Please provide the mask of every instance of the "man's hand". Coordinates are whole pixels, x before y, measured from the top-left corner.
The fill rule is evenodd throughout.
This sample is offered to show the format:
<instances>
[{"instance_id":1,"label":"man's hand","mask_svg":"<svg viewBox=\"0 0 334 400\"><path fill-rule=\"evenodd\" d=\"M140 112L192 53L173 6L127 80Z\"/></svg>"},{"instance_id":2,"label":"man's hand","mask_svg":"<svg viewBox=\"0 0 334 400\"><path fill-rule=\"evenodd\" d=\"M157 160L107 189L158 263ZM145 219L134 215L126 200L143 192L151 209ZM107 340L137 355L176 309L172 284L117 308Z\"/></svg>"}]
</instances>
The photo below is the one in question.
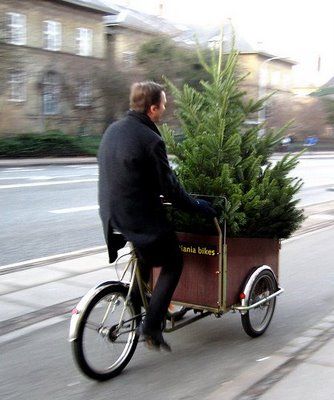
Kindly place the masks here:
<instances>
[{"instance_id":1,"label":"man's hand","mask_svg":"<svg viewBox=\"0 0 334 400\"><path fill-rule=\"evenodd\" d=\"M197 211L204 216L208 218L213 218L217 216L217 214L215 210L209 202L205 200L200 199L196 199L197 207Z\"/></svg>"}]
</instances>

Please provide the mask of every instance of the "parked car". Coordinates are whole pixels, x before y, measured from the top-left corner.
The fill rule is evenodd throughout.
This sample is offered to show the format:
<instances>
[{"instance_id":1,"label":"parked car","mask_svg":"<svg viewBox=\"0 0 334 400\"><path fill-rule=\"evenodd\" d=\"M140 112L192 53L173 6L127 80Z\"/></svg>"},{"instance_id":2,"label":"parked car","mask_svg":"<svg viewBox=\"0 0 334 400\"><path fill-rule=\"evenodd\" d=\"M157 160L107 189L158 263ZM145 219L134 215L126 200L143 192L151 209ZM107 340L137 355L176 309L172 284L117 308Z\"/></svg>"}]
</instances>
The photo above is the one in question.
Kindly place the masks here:
<instances>
[{"instance_id":1,"label":"parked car","mask_svg":"<svg viewBox=\"0 0 334 400\"><path fill-rule=\"evenodd\" d=\"M287 146L292 143L292 138L289 136L285 137L281 140L281 145L283 146Z\"/></svg>"},{"instance_id":2,"label":"parked car","mask_svg":"<svg viewBox=\"0 0 334 400\"><path fill-rule=\"evenodd\" d=\"M318 138L313 136L310 136L306 138L303 144L303 146L304 146L308 147L313 146L317 144L319 140Z\"/></svg>"}]
</instances>

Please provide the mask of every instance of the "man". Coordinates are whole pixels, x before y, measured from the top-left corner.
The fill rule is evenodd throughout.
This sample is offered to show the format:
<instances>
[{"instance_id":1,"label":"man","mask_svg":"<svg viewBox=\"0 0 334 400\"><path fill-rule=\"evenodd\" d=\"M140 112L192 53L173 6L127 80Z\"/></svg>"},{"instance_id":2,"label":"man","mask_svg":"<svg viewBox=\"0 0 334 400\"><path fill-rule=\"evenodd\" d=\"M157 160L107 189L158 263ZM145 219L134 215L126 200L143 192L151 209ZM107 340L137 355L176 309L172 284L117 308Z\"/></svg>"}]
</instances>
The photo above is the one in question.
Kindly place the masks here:
<instances>
[{"instance_id":1,"label":"man","mask_svg":"<svg viewBox=\"0 0 334 400\"><path fill-rule=\"evenodd\" d=\"M187 194L178 182L169 165L164 142L155 123L160 121L165 110L166 95L161 85L153 82L141 82L132 85L130 96L130 110L123 119L110 125L103 136L98 154L99 170L99 196L100 212L111 263L115 260L119 248L124 246L125 239L133 243L139 262L140 271L147 282L152 267L161 265L161 272L151 297L145 320L137 333L143 336L149 347L171 349L162 336L163 323L168 307L182 271L182 257L176 235L166 216L160 196L162 195L172 202L174 207L190 212L197 212L209 217L214 217L215 213L209 203L203 200L196 200ZM124 237L113 234L114 230L118 230Z\"/></svg>"}]
</instances>

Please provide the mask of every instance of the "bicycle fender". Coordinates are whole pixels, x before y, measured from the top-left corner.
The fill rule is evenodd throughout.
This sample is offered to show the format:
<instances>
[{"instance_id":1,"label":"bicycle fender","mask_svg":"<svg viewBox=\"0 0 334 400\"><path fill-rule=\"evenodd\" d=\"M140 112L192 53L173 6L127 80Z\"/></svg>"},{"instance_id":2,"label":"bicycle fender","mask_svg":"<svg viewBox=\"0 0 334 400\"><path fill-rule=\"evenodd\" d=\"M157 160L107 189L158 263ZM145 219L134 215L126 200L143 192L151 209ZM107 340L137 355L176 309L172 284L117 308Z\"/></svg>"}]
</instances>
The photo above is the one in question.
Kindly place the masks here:
<instances>
[{"instance_id":1,"label":"bicycle fender","mask_svg":"<svg viewBox=\"0 0 334 400\"><path fill-rule=\"evenodd\" d=\"M68 337L69 343L77 339L79 325L83 314L86 309L91 301L94 297L108 286L119 285L126 287L129 285L119 281L107 281L102 283L101 283L94 287L88 291L74 308L73 308L70 322L69 339Z\"/></svg>"},{"instance_id":2,"label":"bicycle fender","mask_svg":"<svg viewBox=\"0 0 334 400\"><path fill-rule=\"evenodd\" d=\"M241 301L241 306L247 306L248 304L251 289L253 284L255 280L262 271L267 270L268 270L273 273L274 278L275 276L276 284L278 285L277 279L275 274L270 266L266 265L262 265L255 269L251 274L248 279L243 290L244 297Z\"/></svg>"}]
</instances>

